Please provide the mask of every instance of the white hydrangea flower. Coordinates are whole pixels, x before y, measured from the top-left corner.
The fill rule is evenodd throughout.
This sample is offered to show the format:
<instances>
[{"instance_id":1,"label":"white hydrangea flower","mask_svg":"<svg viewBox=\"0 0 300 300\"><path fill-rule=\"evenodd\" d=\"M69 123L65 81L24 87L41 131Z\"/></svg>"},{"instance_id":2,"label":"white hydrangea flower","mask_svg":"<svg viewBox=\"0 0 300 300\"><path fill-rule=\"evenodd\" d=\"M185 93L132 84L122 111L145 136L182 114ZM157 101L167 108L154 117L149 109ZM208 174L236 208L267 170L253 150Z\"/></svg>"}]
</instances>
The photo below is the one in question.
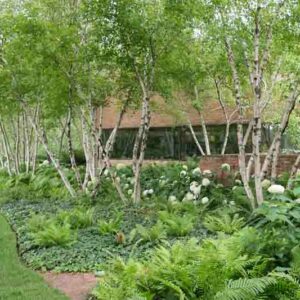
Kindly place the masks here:
<instances>
[{"instance_id":1,"label":"white hydrangea flower","mask_svg":"<svg viewBox=\"0 0 300 300\"><path fill-rule=\"evenodd\" d=\"M167 182L168 181L164 179L160 179L162 180L159 180L159 184L161 187L165 186L165 185Z\"/></svg>"},{"instance_id":2,"label":"white hydrangea flower","mask_svg":"<svg viewBox=\"0 0 300 300\"><path fill-rule=\"evenodd\" d=\"M181 201L184 202L190 201L194 200L194 195L190 192L188 192L185 196L183 200Z\"/></svg>"},{"instance_id":3,"label":"white hydrangea flower","mask_svg":"<svg viewBox=\"0 0 300 300\"><path fill-rule=\"evenodd\" d=\"M153 189L149 189L148 192L149 195L151 195L155 192L154 191Z\"/></svg>"},{"instance_id":4,"label":"white hydrangea flower","mask_svg":"<svg viewBox=\"0 0 300 300\"><path fill-rule=\"evenodd\" d=\"M293 201L295 202L299 204L300 204L300 198L297 199Z\"/></svg>"},{"instance_id":5,"label":"white hydrangea flower","mask_svg":"<svg viewBox=\"0 0 300 300\"><path fill-rule=\"evenodd\" d=\"M129 183L133 185L135 183L135 179L134 178L130 178L129 182L131 182Z\"/></svg>"},{"instance_id":6,"label":"white hydrangea flower","mask_svg":"<svg viewBox=\"0 0 300 300\"><path fill-rule=\"evenodd\" d=\"M265 179L261 182L262 188L268 189L266 188L269 188L271 185L271 181L267 179Z\"/></svg>"},{"instance_id":7,"label":"white hydrangea flower","mask_svg":"<svg viewBox=\"0 0 300 300\"><path fill-rule=\"evenodd\" d=\"M224 204L226 205L228 203L227 200L224 200L223 203Z\"/></svg>"},{"instance_id":8,"label":"white hydrangea flower","mask_svg":"<svg viewBox=\"0 0 300 300\"><path fill-rule=\"evenodd\" d=\"M197 185L199 186L191 186L190 189L193 194L197 196L201 193L201 185Z\"/></svg>"},{"instance_id":9,"label":"white hydrangea flower","mask_svg":"<svg viewBox=\"0 0 300 300\"><path fill-rule=\"evenodd\" d=\"M107 169L105 169L103 175L104 173L104 175L106 178L109 174L109 170Z\"/></svg>"},{"instance_id":10,"label":"white hydrangea flower","mask_svg":"<svg viewBox=\"0 0 300 300\"><path fill-rule=\"evenodd\" d=\"M203 204L207 204L209 202L209 198L207 197L203 197L201 200L202 205Z\"/></svg>"},{"instance_id":11,"label":"white hydrangea flower","mask_svg":"<svg viewBox=\"0 0 300 300\"><path fill-rule=\"evenodd\" d=\"M133 194L133 190L131 189L130 188L127 192L128 195L132 195Z\"/></svg>"},{"instance_id":12,"label":"white hydrangea flower","mask_svg":"<svg viewBox=\"0 0 300 300\"><path fill-rule=\"evenodd\" d=\"M210 185L210 180L207 178L203 178L202 183L203 187L204 185L205 187Z\"/></svg>"},{"instance_id":13,"label":"white hydrangea flower","mask_svg":"<svg viewBox=\"0 0 300 300\"><path fill-rule=\"evenodd\" d=\"M223 188L224 186L224 185L219 183L219 184L216 185L216 188Z\"/></svg>"},{"instance_id":14,"label":"white hydrangea flower","mask_svg":"<svg viewBox=\"0 0 300 300\"><path fill-rule=\"evenodd\" d=\"M221 169L226 172L230 172L231 167L230 166L228 163L224 163L221 165Z\"/></svg>"},{"instance_id":15,"label":"white hydrangea flower","mask_svg":"<svg viewBox=\"0 0 300 300\"><path fill-rule=\"evenodd\" d=\"M204 176L211 176L212 175L212 171L207 169L208 170L204 170L203 173Z\"/></svg>"},{"instance_id":16,"label":"white hydrangea flower","mask_svg":"<svg viewBox=\"0 0 300 300\"><path fill-rule=\"evenodd\" d=\"M196 181L192 181L190 184L190 186L197 186L200 184Z\"/></svg>"},{"instance_id":17,"label":"white hydrangea flower","mask_svg":"<svg viewBox=\"0 0 300 300\"><path fill-rule=\"evenodd\" d=\"M116 177L116 181L120 183L121 179L120 177Z\"/></svg>"},{"instance_id":18,"label":"white hydrangea flower","mask_svg":"<svg viewBox=\"0 0 300 300\"><path fill-rule=\"evenodd\" d=\"M242 185L242 181L238 179L236 179L235 182L237 185Z\"/></svg>"},{"instance_id":19,"label":"white hydrangea flower","mask_svg":"<svg viewBox=\"0 0 300 300\"><path fill-rule=\"evenodd\" d=\"M229 204L233 206L235 205L235 201L230 201Z\"/></svg>"},{"instance_id":20,"label":"white hydrangea flower","mask_svg":"<svg viewBox=\"0 0 300 300\"><path fill-rule=\"evenodd\" d=\"M176 196L172 195L170 195L168 199L169 202L173 202L177 201L177 200Z\"/></svg>"},{"instance_id":21,"label":"white hydrangea flower","mask_svg":"<svg viewBox=\"0 0 300 300\"><path fill-rule=\"evenodd\" d=\"M236 188L237 190L237 186L233 186L232 189L233 192Z\"/></svg>"},{"instance_id":22,"label":"white hydrangea flower","mask_svg":"<svg viewBox=\"0 0 300 300\"><path fill-rule=\"evenodd\" d=\"M122 163L118 163L116 166L116 169L119 170L120 170L126 167L126 165Z\"/></svg>"},{"instance_id":23,"label":"white hydrangea flower","mask_svg":"<svg viewBox=\"0 0 300 300\"><path fill-rule=\"evenodd\" d=\"M182 169L184 170L188 170L188 166L186 165L182 165Z\"/></svg>"},{"instance_id":24,"label":"white hydrangea flower","mask_svg":"<svg viewBox=\"0 0 300 300\"><path fill-rule=\"evenodd\" d=\"M144 190L142 194L144 195L142 196L147 196L148 194L148 190Z\"/></svg>"},{"instance_id":25,"label":"white hydrangea flower","mask_svg":"<svg viewBox=\"0 0 300 300\"><path fill-rule=\"evenodd\" d=\"M192 174L195 176L197 176L201 175L201 171L200 167L198 167L192 170Z\"/></svg>"},{"instance_id":26,"label":"white hydrangea flower","mask_svg":"<svg viewBox=\"0 0 300 300\"><path fill-rule=\"evenodd\" d=\"M188 173L184 170L183 169L180 173L180 177L185 177L187 174Z\"/></svg>"},{"instance_id":27,"label":"white hydrangea flower","mask_svg":"<svg viewBox=\"0 0 300 300\"><path fill-rule=\"evenodd\" d=\"M130 185L127 183L124 185L125 190L126 189L128 189Z\"/></svg>"},{"instance_id":28,"label":"white hydrangea flower","mask_svg":"<svg viewBox=\"0 0 300 300\"><path fill-rule=\"evenodd\" d=\"M282 185L278 185L274 184L272 185L268 188L268 192L272 194L283 194L285 190L285 189Z\"/></svg>"},{"instance_id":29,"label":"white hydrangea flower","mask_svg":"<svg viewBox=\"0 0 300 300\"><path fill-rule=\"evenodd\" d=\"M41 165L43 166L47 166L51 163L47 160L44 160Z\"/></svg>"}]
</instances>

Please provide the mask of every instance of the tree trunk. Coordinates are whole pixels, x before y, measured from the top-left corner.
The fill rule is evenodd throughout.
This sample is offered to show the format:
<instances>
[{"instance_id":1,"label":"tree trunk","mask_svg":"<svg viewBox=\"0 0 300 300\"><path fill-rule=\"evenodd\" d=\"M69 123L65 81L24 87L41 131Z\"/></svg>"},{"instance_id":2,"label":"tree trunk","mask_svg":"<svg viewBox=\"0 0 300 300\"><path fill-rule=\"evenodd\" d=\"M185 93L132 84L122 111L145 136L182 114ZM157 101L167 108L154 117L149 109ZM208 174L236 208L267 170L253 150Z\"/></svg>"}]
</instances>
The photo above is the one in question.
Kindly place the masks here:
<instances>
[{"instance_id":1,"label":"tree trunk","mask_svg":"<svg viewBox=\"0 0 300 300\"><path fill-rule=\"evenodd\" d=\"M294 109L299 93L297 90L298 83L297 83L294 88L290 95L286 104L286 106L283 113L281 117L281 121L276 132L272 142L271 146L270 146L266 156L260 173L261 179L265 178L268 172L271 163L273 159L273 156L276 150L276 147L277 143L280 143L283 134L289 122L289 119L291 114Z\"/></svg>"},{"instance_id":2,"label":"tree trunk","mask_svg":"<svg viewBox=\"0 0 300 300\"><path fill-rule=\"evenodd\" d=\"M28 122L28 118L25 112L23 112L23 116L24 132L24 136L25 146L24 144L25 150L25 166L26 172L28 175L30 168L30 146L29 133Z\"/></svg>"},{"instance_id":3,"label":"tree trunk","mask_svg":"<svg viewBox=\"0 0 300 300\"><path fill-rule=\"evenodd\" d=\"M234 89L236 105L238 109L239 118L237 125L237 137L239 152L238 158L239 164L239 168L241 176L247 196L253 209L256 207L256 202L251 189L249 183L246 172L246 166L245 149L244 145L243 124L243 110L241 102L240 82L237 70L235 65L235 61L234 56L229 40L225 37L225 44L227 52L229 64L230 65L233 77Z\"/></svg>"},{"instance_id":4,"label":"tree trunk","mask_svg":"<svg viewBox=\"0 0 300 300\"><path fill-rule=\"evenodd\" d=\"M279 140L278 140L275 146L275 149L272 161L271 176L271 182L274 183L276 183L275 182L277 175L278 160L280 152L281 141Z\"/></svg>"},{"instance_id":5,"label":"tree trunk","mask_svg":"<svg viewBox=\"0 0 300 300\"><path fill-rule=\"evenodd\" d=\"M16 173L19 174L20 170L20 159L19 155L20 151L20 120L19 115L18 113L17 120L17 124L15 132L16 137L15 148L15 165Z\"/></svg>"},{"instance_id":6,"label":"tree trunk","mask_svg":"<svg viewBox=\"0 0 300 300\"><path fill-rule=\"evenodd\" d=\"M300 168L300 154L298 154L298 155L291 170L290 175L287 186L288 189L291 189L293 186L293 180L295 177L299 168Z\"/></svg>"},{"instance_id":7,"label":"tree trunk","mask_svg":"<svg viewBox=\"0 0 300 300\"><path fill-rule=\"evenodd\" d=\"M208 136L207 128L205 122L205 121L202 114L200 110L197 109L200 118L200 122L204 139L205 145L206 155L211 155L210 144ZM199 96L197 87L195 85L194 89L195 97L196 97L196 101L199 102Z\"/></svg>"},{"instance_id":8,"label":"tree trunk","mask_svg":"<svg viewBox=\"0 0 300 300\"><path fill-rule=\"evenodd\" d=\"M58 154L59 159L61 156L63 145L64 137L65 135L68 122L68 120L67 118L64 125L62 120L61 122L62 130L62 132L60 138L59 149Z\"/></svg>"},{"instance_id":9,"label":"tree trunk","mask_svg":"<svg viewBox=\"0 0 300 300\"><path fill-rule=\"evenodd\" d=\"M206 155L202 147L199 142L194 130L190 120L188 118L188 126L189 128L195 143L198 149L201 154L201 155L205 156Z\"/></svg>"},{"instance_id":10,"label":"tree trunk","mask_svg":"<svg viewBox=\"0 0 300 300\"><path fill-rule=\"evenodd\" d=\"M68 140L68 148L71 166L74 172L76 179L78 185L81 190L82 188L82 183L81 178L76 162L73 146L72 137L72 109L70 105L68 112L67 123L67 131L66 135Z\"/></svg>"},{"instance_id":11,"label":"tree trunk","mask_svg":"<svg viewBox=\"0 0 300 300\"><path fill-rule=\"evenodd\" d=\"M149 103L150 99L147 91L144 91L144 94L142 108L141 121L139 129L136 138L133 151L133 162L134 182L134 186L133 199L134 203L139 203L141 199L141 185L140 181L141 177L141 168L143 163L145 152L150 124L150 112Z\"/></svg>"},{"instance_id":12,"label":"tree trunk","mask_svg":"<svg viewBox=\"0 0 300 300\"><path fill-rule=\"evenodd\" d=\"M84 114L84 110L82 108L81 112L81 116L82 134L82 140L83 148L85 156L86 164L86 170L85 179L83 184L83 188L85 188L88 182L89 178L93 179L92 175L93 173L91 167L92 161L91 154L89 137L86 119Z\"/></svg>"},{"instance_id":13,"label":"tree trunk","mask_svg":"<svg viewBox=\"0 0 300 300\"><path fill-rule=\"evenodd\" d=\"M258 7L255 17L254 47L254 70L252 78L253 80L253 88L255 96L255 100L253 108L253 115L254 113L253 122L253 131L252 140L253 148L254 166L255 186L256 198L259 206L263 201L263 194L262 189L260 171L261 173L260 145L261 139L261 111L260 107L261 93L261 80L260 76L259 55L259 42L260 38L259 17L260 7Z\"/></svg>"},{"instance_id":14,"label":"tree trunk","mask_svg":"<svg viewBox=\"0 0 300 300\"><path fill-rule=\"evenodd\" d=\"M219 81L216 79L214 79L215 84L216 88L218 101L222 109L226 122L225 133L224 140L221 152L221 156L225 154L228 142L230 131L231 120L234 115L237 112L235 111L233 112L230 117L229 117L222 98L221 91L219 84Z\"/></svg>"},{"instance_id":15,"label":"tree trunk","mask_svg":"<svg viewBox=\"0 0 300 300\"><path fill-rule=\"evenodd\" d=\"M11 165L9 149L9 147L8 143L5 129L3 124L1 120L0 121L0 127L2 134L2 140L5 154L6 160L6 167L9 174L11 176L13 172L12 173Z\"/></svg>"},{"instance_id":16,"label":"tree trunk","mask_svg":"<svg viewBox=\"0 0 300 300\"><path fill-rule=\"evenodd\" d=\"M34 130L40 141L44 147L45 150L52 163L59 174L65 186L72 198L76 197L76 193L65 174L60 165L59 160L56 160L55 156L54 155L51 151L48 145L45 131L46 130L42 129L42 134L40 134L37 123L35 123L35 122L31 116L29 116L29 120ZM26 113L26 104L22 101L23 108Z\"/></svg>"}]
</instances>

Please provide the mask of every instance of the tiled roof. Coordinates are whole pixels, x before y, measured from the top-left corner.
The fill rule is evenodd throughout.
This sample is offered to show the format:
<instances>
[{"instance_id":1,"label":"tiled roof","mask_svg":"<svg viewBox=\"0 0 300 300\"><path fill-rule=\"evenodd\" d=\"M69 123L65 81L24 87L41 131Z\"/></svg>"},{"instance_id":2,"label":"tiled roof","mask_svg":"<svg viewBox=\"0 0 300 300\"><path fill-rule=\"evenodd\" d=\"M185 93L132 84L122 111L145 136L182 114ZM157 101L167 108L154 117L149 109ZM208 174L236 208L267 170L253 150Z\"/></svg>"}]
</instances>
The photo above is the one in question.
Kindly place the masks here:
<instances>
[{"instance_id":1,"label":"tiled roof","mask_svg":"<svg viewBox=\"0 0 300 300\"><path fill-rule=\"evenodd\" d=\"M186 125L187 123L184 113L181 112L172 108L172 104L166 104L164 101L155 99L151 104L151 121L150 123L152 128L165 127L172 127ZM203 106L202 110L202 114L207 125L219 125L226 124L226 120L221 107L218 101L211 100L206 102ZM117 106L118 105L110 104L103 109L103 129L110 129L114 127L117 119L119 110ZM134 110L129 108L124 117L121 124L121 128L135 128L139 127L141 115L140 110ZM200 119L198 111L190 106L186 111L193 126L200 126ZM236 124L238 115L235 111L231 122ZM235 110L232 108L227 108L228 115L232 114Z\"/></svg>"}]
</instances>

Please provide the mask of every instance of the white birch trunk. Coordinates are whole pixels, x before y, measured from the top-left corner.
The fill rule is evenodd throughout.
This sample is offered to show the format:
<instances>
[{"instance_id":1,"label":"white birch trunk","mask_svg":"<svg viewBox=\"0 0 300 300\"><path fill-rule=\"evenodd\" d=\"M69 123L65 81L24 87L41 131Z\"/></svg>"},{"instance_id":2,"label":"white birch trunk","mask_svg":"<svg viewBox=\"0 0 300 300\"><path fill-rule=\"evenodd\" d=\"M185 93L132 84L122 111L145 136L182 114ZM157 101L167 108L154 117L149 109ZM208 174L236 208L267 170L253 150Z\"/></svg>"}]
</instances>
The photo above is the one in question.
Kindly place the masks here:
<instances>
[{"instance_id":1,"label":"white birch trunk","mask_svg":"<svg viewBox=\"0 0 300 300\"><path fill-rule=\"evenodd\" d=\"M46 135L44 129L42 129L42 133L40 134L37 123L35 123L34 119L30 116L29 115L29 120L34 130L45 150L53 165L57 171L61 178L61 179L72 198L76 197L76 193L65 174L60 165L59 160L56 160L55 156L54 155L50 149L48 145ZM26 104L22 101L23 108L26 112Z\"/></svg>"},{"instance_id":2,"label":"white birch trunk","mask_svg":"<svg viewBox=\"0 0 300 300\"><path fill-rule=\"evenodd\" d=\"M287 186L288 189L291 189L293 186L293 180L295 177L300 167L300 155L299 153L295 161L291 170L290 175Z\"/></svg>"},{"instance_id":3,"label":"white birch trunk","mask_svg":"<svg viewBox=\"0 0 300 300\"><path fill-rule=\"evenodd\" d=\"M73 146L72 135L72 110L71 105L69 108L67 120L67 131L68 147L70 160L71 166L74 172L76 179L78 185L81 190L82 188L82 183L81 178L76 162Z\"/></svg>"},{"instance_id":4,"label":"white birch trunk","mask_svg":"<svg viewBox=\"0 0 300 300\"><path fill-rule=\"evenodd\" d=\"M206 155L200 143L199 142L194 130L190 120L188 118L188 126L189 128L195 143L198 149L201 154L201 155L205 156Z\"/></svg>"},{"instance_id":5,"label":"white birch trunk","mask_svg":"<svg viewBox=\"0 0 300 300\"><path fill-rule=\"evenodd\" d=\"M11 176L13 173L11 166L11 159L10 155L9 144L6 133L4 125L2 121L0 119L0 127L2 134L2 140L4 148L5 155L6 159L6 167L9 174Z\"/></svg>"},{"instance_id":6,"label":"white birch trunk","mask_svg":"<svg viewBox=\"0 0 300 300\"><path fill-rule=\"evenodd\" d=\"M288 99L283 113L281 117L281 121L276 132L270 147L269 148L262 167L260 175L262 180L266 177L276 149L276 144L281 141L282 136L289 122L289 119L291 114L294 109L299 93L297 90L298 84L296 84Z\"/></svg>"},{"instance_id":7,"label":"white birch trunk","mask_svg":"<svg viewBox=\"0 0 300 300\"><path fill-rule=\"evenodd\" d=\"M228 59L231 69L233 77L234 89L236 104L238 111L239 117L237 125L237 137L239 152L238 158L239 162L239 168L242 180L244 185L245 191L252 207L252 208L256 208L256 203L251 189L249 183L246 172L246 168L245 149L244 145L243 124L243 115L244 115L241 101L240 82L237 70L235 64L234 55L229 41L226 37L225 42L227 51Z\"/></svg>"}]
</instances>

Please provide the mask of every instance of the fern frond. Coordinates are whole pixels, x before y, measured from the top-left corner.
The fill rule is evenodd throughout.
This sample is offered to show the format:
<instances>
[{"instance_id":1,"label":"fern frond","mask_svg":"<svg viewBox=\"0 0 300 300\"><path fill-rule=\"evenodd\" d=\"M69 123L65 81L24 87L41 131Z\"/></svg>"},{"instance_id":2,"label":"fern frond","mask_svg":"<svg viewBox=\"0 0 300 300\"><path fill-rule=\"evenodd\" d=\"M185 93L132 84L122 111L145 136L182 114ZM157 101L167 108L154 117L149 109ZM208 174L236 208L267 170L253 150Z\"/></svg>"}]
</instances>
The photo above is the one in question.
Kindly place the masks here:
<instances>
[{"instance_id":1,"label":"fern frond","mask_svg":"<svg viewBox=\"0 0 300 300\"><path fill-rule=\"evenodd\" d=\"M275 278L269 277L263 277L261 278L254 278L250 279L246 278L241 278L237 280L230 280L227 284L226 288L224 290L217 293L214 298L216 300L248 300L253 299L253 297L259 296L259 294L264 292L267 287L277 282Z\"/></svg>"}]
</instances>

